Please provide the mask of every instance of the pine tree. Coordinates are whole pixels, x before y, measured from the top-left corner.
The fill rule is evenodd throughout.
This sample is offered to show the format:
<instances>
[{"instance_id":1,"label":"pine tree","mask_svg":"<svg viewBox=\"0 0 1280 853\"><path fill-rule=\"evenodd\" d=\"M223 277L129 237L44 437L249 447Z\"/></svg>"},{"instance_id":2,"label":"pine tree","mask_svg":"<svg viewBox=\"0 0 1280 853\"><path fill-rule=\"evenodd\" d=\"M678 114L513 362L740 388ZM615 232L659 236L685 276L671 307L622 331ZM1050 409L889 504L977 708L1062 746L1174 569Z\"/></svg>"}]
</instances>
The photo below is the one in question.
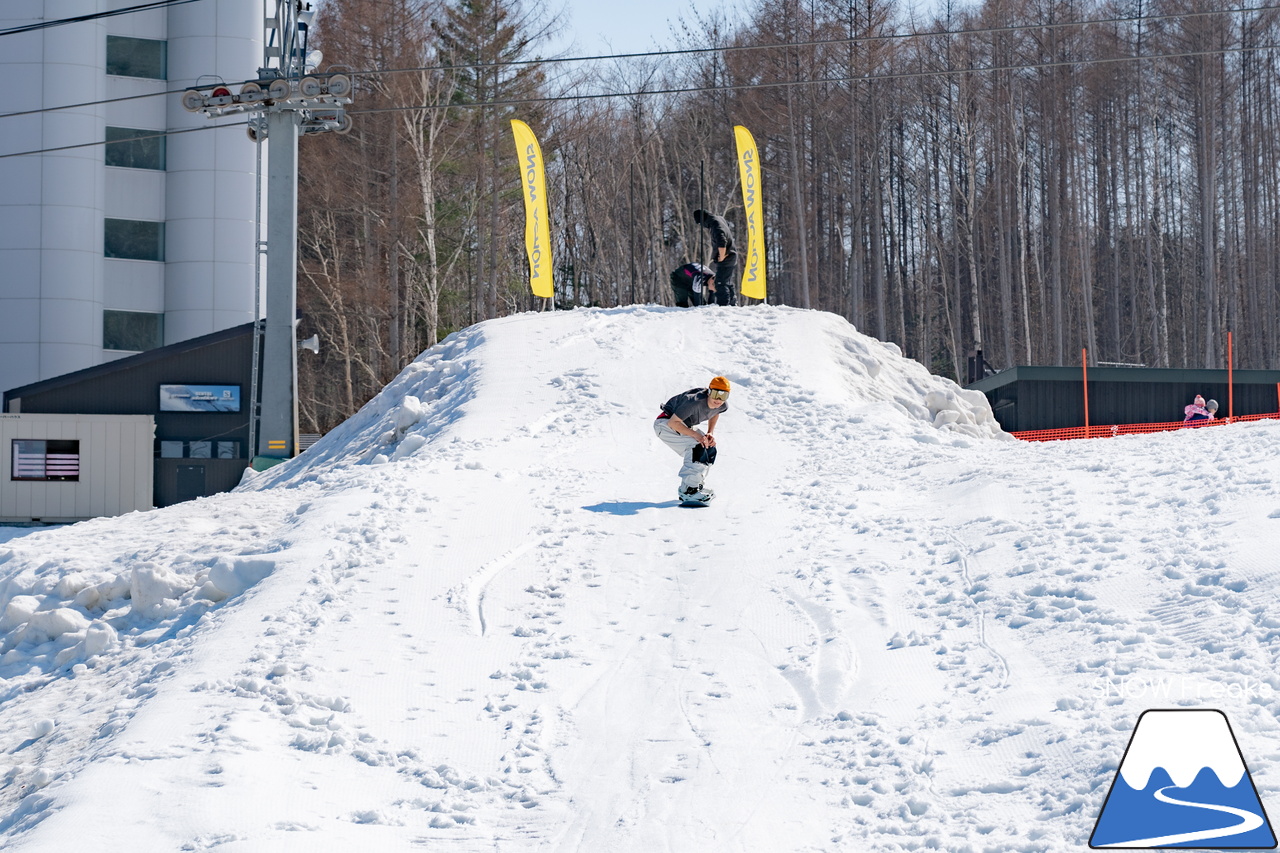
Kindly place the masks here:
<instances>
[{"instance_id":1,"label":"pine tree","mask_svg":"<svg viewBox=\"0 0 1280 853\"><path fill-rule=\"evenodd\" d=\"M520 255L511 248L523 219L508 214L519 202L519 178L512 147L509 120L517 116L536 129L546 110L531 101L542 95L546 76L535 52L535 45L549 33L548 25L539 26L535 13L524 11L519 0L460 0L445 7L441 16L431 24L438 40L437 53L454 80L452 104L468 108L460 113L464 135L471 140L467 151L460 153L457 170L474 176L475 217L468 262L473 301L478 303L477 320L499 316L502 296L515 300L516 286L523 279Z\"/></svg>"}]
</instances>

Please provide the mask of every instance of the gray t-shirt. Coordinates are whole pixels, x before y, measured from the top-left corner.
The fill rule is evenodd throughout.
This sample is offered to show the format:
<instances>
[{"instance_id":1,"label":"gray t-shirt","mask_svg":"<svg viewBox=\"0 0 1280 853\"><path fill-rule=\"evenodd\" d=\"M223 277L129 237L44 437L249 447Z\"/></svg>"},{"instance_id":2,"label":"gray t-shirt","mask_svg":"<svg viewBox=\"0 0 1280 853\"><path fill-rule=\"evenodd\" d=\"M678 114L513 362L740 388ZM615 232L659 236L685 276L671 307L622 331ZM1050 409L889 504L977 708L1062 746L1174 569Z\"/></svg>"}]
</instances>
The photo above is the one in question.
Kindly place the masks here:
<instances>
[{"instance_id":1,"label":"gray t-shirt","mask_svg":"<svg viewBox=\"0 0 1280 853\"><path fill-rule=\"evenodd\" d=\"M728 401L713 411L709 405L708 398L708 388L696 388L674 396L661 407L663 412L679 418L686 426L691 428L707 420L713 415L719 415L729 410Z\"/></svg>"}]
</instances>

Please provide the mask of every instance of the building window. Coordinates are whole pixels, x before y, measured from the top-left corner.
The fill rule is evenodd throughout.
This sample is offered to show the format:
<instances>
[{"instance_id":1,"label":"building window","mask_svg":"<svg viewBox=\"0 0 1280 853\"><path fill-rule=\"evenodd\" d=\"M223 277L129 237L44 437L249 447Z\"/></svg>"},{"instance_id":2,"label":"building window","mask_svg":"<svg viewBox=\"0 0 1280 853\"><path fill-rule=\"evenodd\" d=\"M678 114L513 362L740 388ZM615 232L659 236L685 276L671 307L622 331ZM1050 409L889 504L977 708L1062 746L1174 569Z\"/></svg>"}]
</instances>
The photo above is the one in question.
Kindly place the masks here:
<instances>
[{"instance_id":1,"label":"building window","mask_svg":"<svg viewBox=\"0 0 1280 853\"><path fill-rule=\"evenodd\" d=\"M103 348L107 350L116 350L140 352L163 346L163 314L151 313L103 310Z\"/></svg>"},{"instance_id":2,"label":"building window","mask_svg":"<svg viewBox=\"0 0 1280 853\"><path fill-rule=\"evenodd\" d=\"M17 481L64 481L77 482L80 478L79 440L12 440L12 468L11 479Z\"/></svg>"},{"instance_id":3,"label":"building window","mask_svg":"<svg viewBox=\"0 0 1280 853\"><path fill-rule=\"evenodd\" d=\"M163 222L116 219L106 218L104 222L104 253L106 258L114 258L159 261L164 261L164 241L165 231Z\"/></svg>"},{"instance_id":4,"label":"building window","mask_svg":"<svg viewBox=\"0 0 1280 853\"><path fill-rule=\"evenodd\" d=\"M207 440L184 441L180 440L160 440L160 458L205 458L236 459L243 458L240 454L240 442L236 440L221 440L214 442Z\"/></svg>"},{"instance_id":5,"label":"building window","mask_svg":"<svg viewBox=\"0 0 1280 853\"><path fill-rule=\"evenodd\" d=\"M166 138L156 134L160 131L132 128L106 127L105 165L127 168L161 170L165 169Z\"/></svg>"},{"instance_id":6,"label":"building window","mask_svg":"<svg viewBox=\"0 0 1280 853\"><path fill-rule=\"evenodd\" d=\"M106 74L111 75L163 80L167 79L167 45L165 41L114 36L108 35L107 40Z\"/></svg>"}]
</instances>

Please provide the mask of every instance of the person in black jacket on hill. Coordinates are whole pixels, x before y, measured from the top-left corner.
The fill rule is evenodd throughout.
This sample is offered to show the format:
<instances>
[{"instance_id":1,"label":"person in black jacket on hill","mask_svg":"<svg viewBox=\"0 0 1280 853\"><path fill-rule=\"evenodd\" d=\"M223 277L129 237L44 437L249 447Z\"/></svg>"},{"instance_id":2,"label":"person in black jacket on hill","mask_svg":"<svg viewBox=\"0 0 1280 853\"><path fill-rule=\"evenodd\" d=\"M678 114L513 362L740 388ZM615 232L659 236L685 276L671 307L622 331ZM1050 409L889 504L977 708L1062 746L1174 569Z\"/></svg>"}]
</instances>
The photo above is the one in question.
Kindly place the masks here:
<instances>
[{"instance_id":1,"label":"person in black jacket on hill","mask_svg":"<svg viewBox=\"0 0 1280 853\"><path fill-rule=\"evenodd\" d=\"M670 277L675 303L679 307L693 307L703 305L705 300L704 293L704 286L708 284L713 275L713 271L704 265L697 263L687 263L671 272Z\"/></svg>"},{"instance_id":2,"label":"person in black jacket on hill","mask_svg":"<svg viewBox=\"0 0 1280 853\"><path fill-rule=\"evenodd\" d=\"M730 227L724 218L703 209L694 210L694 222L710 230L712 245L712 258L714 265L714 279L710 284L711 293L716 304L723 306L736 305L736 271L738 260Z\"/></svg>"}]
</instances>

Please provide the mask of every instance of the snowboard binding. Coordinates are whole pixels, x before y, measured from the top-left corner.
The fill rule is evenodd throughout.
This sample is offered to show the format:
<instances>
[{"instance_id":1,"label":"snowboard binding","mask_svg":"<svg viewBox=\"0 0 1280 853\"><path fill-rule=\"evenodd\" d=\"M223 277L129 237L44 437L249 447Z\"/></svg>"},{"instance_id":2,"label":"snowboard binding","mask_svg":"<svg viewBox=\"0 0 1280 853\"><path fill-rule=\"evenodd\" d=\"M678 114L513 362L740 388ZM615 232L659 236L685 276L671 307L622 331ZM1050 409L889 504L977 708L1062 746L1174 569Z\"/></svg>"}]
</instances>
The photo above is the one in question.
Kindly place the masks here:
<instances>
[{"instance_id":1,"label":"snowboard binding","mask_svg":"<svg viewBox=\"0 0 1280 853\"><path fill-rule=\"evenodd\" d=\"M692 488L681 488L678 496L681 506L690 507L698 507L707 506L714 497L714 492L704 487L700 489Z\"/></svg>"}]
</instances>

